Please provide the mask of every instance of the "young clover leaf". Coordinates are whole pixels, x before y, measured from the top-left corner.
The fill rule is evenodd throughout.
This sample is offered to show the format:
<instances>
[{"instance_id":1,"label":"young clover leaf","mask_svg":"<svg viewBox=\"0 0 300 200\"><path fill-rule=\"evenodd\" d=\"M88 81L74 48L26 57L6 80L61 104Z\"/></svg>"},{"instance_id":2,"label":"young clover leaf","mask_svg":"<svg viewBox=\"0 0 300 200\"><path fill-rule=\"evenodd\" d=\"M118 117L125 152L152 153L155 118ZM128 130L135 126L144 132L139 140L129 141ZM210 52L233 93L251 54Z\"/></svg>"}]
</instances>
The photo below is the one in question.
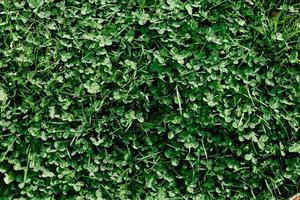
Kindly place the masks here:
<instances>
[{"instance_id":1,"label":"young clover leaf","mask_svg":"<svg viewBox=\"0 0 300 200\"><path fill-rule=\"evenodd\" d=\"M6 93L4 89L0 87L0 102L3 101L1 102L5 102L8 98Z\"/></svg>"},{"instance_id":2,"label":"young clover leaf","mask_svg":"<svg viewBox=\"0 0 300 200\"><path fill-rule=\"evenodd\" d=\"M249 161L253 158L253 154L251 152L250 154L246 154L245 156L245 160Z\"/></svg>"},{"instance_id":3,"label":"young clover leaf","mask_svg":"<svg viewBox=\"0 0 300 200\"><path fill-rule=\"evenodd\" d=\"M100 87L98 83L94 82L90 84L87 84L89 83L84 84L84 86L87 90L89 93L94 94L99 92L100 91Z\"/></svg>"},{"instance_id":4,"label":"young clover leaf","mask_svg":"<svg viewBox=\"0 0 300 200\"><path fill-rule=\"evenodd\" d=\"M139 18L138 22L141 26L142 25L146 24L150 17L150 15L145 13L141 13L139 16Z\"/></svg>"},{"instance_id":5,"label":"young clover leaf","mask_svg":"<svg viewBox=\"0 0 300 200\"><path fill-rule=\"evenodd\" d=\"M37 8L43 5L44 1L45 0L27 0L28 3L31 8Z\"/></svg>"},{"instance_id":6,"label":"young clover leaf","mask_svg":"<svg viewBox=\"0 0 300 200\"><path fill-rule=\"evenodd\" d=\"M5 175L4 179L3 179L6 184L9 184L16 179L14 177L13 174L10 173L10 174L5 173Z\"/></svg>"},{"instance_id":7,"label":"young clover leaf","mask_svg":"<svg viewBox=\"0 0 300 200\"><path fill-rule=\"evenodd\" d=\"M100 39L98 39L99 41L99 46L101 47L108 46L112 45L112 40L107 36L100 35L98 38Z\"/></svg>"},{"instance_id":8,"label":"young clover leaf","mask_svg":"<svg viewBox=\"0 0 300 200\"><path fill-rule=\"evenodd\" d=\"M72 58L72 54L69 52L65 52L61 53L61 58L63 62L65 62Z\"/></svg>"},{"instance_id":9,"label":"young clover leaf","mask_svg":"<svg viewBox=\"0 0 300 200\"><path fill-rule=\"evenodd\" d=\"M290 151L288 152L296 153L300 153L300 143L296 143L294 144L291 146L290 146L288 150Z\"/></svg>"},{"instance_id":10,"label":"young clover leaf","mask_svg":"<svg viewBox=\"0 0 300 200\"><path fill-rule=\"evenodd\" d=\"M192 9L192 7L188 4L186 5L185 6L185 7L187 11L189 14L190 15L192 15L193 14Z\"/></svg>"},{"instance_id":11,"label":"young clover leaf","mask_svg":"<svg viewBox=\"0 0 300 200\"><path fill-rule=\"evenodd\" d=\"M125 65L133 69L136 69L137 67L137 63L133 61L127 59L123 62L125 62Z\"/></svg>"}]
</instances>

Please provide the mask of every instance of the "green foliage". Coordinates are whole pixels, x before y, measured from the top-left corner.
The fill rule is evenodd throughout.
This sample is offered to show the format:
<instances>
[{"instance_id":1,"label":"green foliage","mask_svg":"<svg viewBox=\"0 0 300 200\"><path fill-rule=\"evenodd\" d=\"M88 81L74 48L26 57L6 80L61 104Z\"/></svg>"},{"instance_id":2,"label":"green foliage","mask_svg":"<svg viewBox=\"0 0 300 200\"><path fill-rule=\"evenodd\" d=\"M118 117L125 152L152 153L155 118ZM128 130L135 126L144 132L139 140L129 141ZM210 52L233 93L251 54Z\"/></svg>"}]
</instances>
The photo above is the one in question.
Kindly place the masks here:
<instances>
[{"instance_id":1,"label":"green foliage","mask_svg":"<svg viewBox=\"0 0 300 200\"><path fill-rule=\"evenodd\" d=\"M165 199L285 199L300 190L300 123L300 70L299 66L300 32L299 2L291 1L238 0L234 1L210 0L197 1L193 0L60 0L1 0L0 6L0 199Z\"/></svg>"}]
</instances>

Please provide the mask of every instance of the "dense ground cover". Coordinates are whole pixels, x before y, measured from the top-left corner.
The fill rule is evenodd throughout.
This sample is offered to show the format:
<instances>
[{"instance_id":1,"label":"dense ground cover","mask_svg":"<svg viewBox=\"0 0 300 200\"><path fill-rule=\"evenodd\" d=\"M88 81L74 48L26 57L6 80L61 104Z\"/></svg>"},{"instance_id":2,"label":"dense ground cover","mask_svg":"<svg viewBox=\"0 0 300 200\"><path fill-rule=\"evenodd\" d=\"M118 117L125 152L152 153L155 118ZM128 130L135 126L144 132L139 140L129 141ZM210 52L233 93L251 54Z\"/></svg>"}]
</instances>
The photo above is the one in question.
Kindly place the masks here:
<instances>
[{"instance_id":1,"label":"dense ground cover","mask_svg":"<svg viewBox=\"0 0 300 200\"><path fill-rule=\"evenodd\" d=\"M0 0L0 199L195 199L199 200L214 199L284 199L300 190L300 136L299 132L300 110L300 79L299 56L300 38L299 3L292 1L239 0L235 1L217 0L165 0L31 0L23 1Z\"/></svg>"}]
</instances>

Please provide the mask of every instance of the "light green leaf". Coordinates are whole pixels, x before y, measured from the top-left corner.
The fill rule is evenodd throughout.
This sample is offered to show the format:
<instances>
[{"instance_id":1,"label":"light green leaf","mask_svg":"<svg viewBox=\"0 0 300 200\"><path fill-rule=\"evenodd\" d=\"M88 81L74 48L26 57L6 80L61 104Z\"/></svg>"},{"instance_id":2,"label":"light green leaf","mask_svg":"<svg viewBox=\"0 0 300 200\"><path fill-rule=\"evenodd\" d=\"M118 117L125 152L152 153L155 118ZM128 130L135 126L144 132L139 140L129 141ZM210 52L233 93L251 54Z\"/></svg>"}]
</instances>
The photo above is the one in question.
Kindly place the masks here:
<instances>
[{"instance_id":1,"label":"light green leaf","mask_svg":"<svg viewBox=\"0 0 300 200\"><path fill-rule=\"evenodd\" d=\"M5 102L8 98L6 92L5 93L4 89L0 88L0 101L1 101Z\"/></svg>"},{"instance_id":2,"label":"light green leaf","mask_svg":"<svg viewBox=\"0 0 300 200\"><path fill-rule=\"evenodd\" d=\"M260 142L264 143L268 141L268 136L266 135L261 135L259 139L259 143Z\"/></svg>"},{"instance_id":3,"label":"light green leaf","mask_svg":"<svg viewBox=\"0 0 300 200\"><path fill-rule=\"evenodd\" d=\"M14 177L10 174L5 173L4 182L7 184L12 183L10 182L14 181Z\"/></svg>"},{"instance_id":4,"label":"light green leaf","mask_svg":"<svg viewBox=\"0 0 300 200\"><path fill-rule=\"evenodd\" d=\"M187 190L189 193L194 193L194 188L193 188L189 186L188 185Z\"/></svg>"},{"instance_id":5,"label":"light green leaf","mask_svg":"<svg viewBox=\"0 0 300 200\"><path fill-rule=\"evenodd\" d=\"M276 33L276 36L275 34L274 39L278 40L279 41L284 41L283 36L281 33Z\"/></svg>"},{"instance_id":6,"label":"light green leaf","mask_svg":"<svg viewBox=\"0 0 300 200\"><path fill-rule=\"evenodd\" d=\"M112 42L110 38L106 36L102 35L100 35L99 37L98 35L99 46L101 47L108 46L112 45Z\"/></svg>"},{"instance_id":7,"label":"light green leaf","mask_svg":"<svg viewBox=\"0 0 300 200\"><path fill-rule=\"evenodd\" d=\"M92 84L87 87L88 92L92 94L94 94L98 92L99 92L100 88L99 84L95 82L92 83Z\"/></svg>"},{"instance_id":8,"label":"light green leaf","mask_svg":"<svg viewBox=\"0 0 300 200\"><path fill-rule=\"evenodd\" d=\"M300 143L297 143L293 144L293 145L289 147L289 152L296 153L300 153Z\"/></svg>"},{"instance_id":9,"label":"light green leaf","mask_svg":"<svg viewBox=\"0 0 300 200\"><path fill-rule=\"evenodd\" d=\"M173 139L175 135L174 134L171 130L168 134L168 139Z\"/></svg>"},{"instance_id":10,"label":"light green leaf","mask_svg":"<svg viewBox=\"0 0 300 200\"><path fill-rule=\"evenodd\" d=\"M131 119L134 119L135 117L135 111L131 110L133 111L130 111L129 115Z\"/></svg>"},{"instance_id":11,"label":"light green leaf","mask_svg":"<svg viewBox=\"0 0 300 200\"><path fill-rule=\"evenodd\" d=\"M63 62L65 62L69 60L71 57L72 59L72 54L69 52L65 52L61 54L61 58Z\"/></svg>"},{"instance_id":12,"label":"light green leaf","mask_svg":"<svg viewBox=\"0 0 300 200\"><path fill-rule=\"evenodd\" d=\"M188 11L189 15L190 15L194 14L192 12L192 7L191 6L187 4L188 5L185 5L186 10Z\"/></svg>"},{"instance_id":13,"label":"light green leaf","mask_svg":"<svg viewBox=\"0 0 300 200\"><path fill-rule=\"evenodd\" d=\"M236 20L239 25L242 26L246 25L246 22L242 19L238 19Z\"/></svg>"},{"instance_id":14,"label":"light green leaf","mask_svg":"<svg viewBox=\"0 0 300 200\"><path fill-rule=\"evenodd\" d=\"M137 67L137 63L133 61L127 60L127 59L123 62L125 62L125 65L131 67L132 69L136 69Z\"/></svg>"},{"instance_id":15,"label":"light green leaf","mask_svg":"<svg viewBox=\"0 0 300 200\"><path fill-rule=\"evenodd\" d=\"M246 154L245 156L245 160L249 161L250 160L253 158L253 154L249 153L251 154Z\"/></svg>"},{"instance_id":16,"label":"light green leaf","mask_svg":"<svg viewBox=\"0 0 300 200\"><path fill-rule=\"evenodd\" d=\"M148 20L150 16L149 14L142 13L140 16L138 23L141 25L147 24L146 23Z\"/></svg>"},{"instance_id":17,"label":"light green leaf","mask_svg":"<svg viewBox=\"0 0 300 200\"><path fill-rule=\"evenodd\" d=\"M43 0L27 0L28 3L31 8L36 8L42 6L44 2Z\"/></svg>"},{"instance_id":18,"label":"light green leaf","mask_svg":"<svg viewBox=\"0 0 300 200\"><path fill-rule=\"evenodd\" d=\"M48 171L44 171L42 175L42 177L53 177L56 175L52 172Z\"/></svg>"}]
</instances>

